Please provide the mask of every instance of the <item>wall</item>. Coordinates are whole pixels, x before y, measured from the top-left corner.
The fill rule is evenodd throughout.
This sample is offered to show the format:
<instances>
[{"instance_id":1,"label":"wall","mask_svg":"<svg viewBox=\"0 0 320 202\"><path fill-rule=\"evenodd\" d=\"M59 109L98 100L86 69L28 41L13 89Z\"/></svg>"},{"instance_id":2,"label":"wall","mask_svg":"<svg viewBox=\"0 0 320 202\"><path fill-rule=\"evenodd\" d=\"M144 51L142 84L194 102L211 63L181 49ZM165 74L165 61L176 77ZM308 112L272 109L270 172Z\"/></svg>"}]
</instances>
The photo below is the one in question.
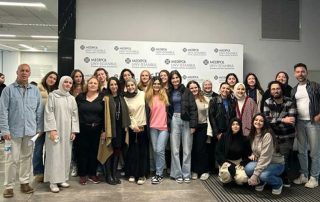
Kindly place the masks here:
<instances>
[{"instance_id":1,"label":"wall","mask_svg":"<svg viewBox=\"0 0 320 202\"><path fill-rule=\"evenodd\" d=\"M262 40L261 37L260 19L261 15L261 1L253 0L162 0L92 0L88 1L84 0L77 0L77 39L86 39L124 40L143 41L195 42L220 43L237 43L244 44L244 73L253 72L257 74L263 87L266 87L268 82L273 79L277 71L286 70L291 78L288 82L292 85L296 83L293 73L293 65L299 62L305 62L309 68L315 70L320 69L319 61L320 43L319 33L320 31L320 1L316 0L301 0L301 41L279 40Z\"/></svg>"},{"instance_id":2,"label":"wall","mask_svg":"<svg viewBox=\"0 0 320 202\"><path fill-rule=\"evenodd\" d=\"M3 73L5 74L6 78L6 84L9 84L15 81L16 77L16 71L19 64L26 63L30 65L31 69L31 76L29 80L39 82L41 79L47 72L52 71L57 71L57 53L44 53L20 52L16 52L2 51L2 61Z\"/></svg>"}]
</instances>

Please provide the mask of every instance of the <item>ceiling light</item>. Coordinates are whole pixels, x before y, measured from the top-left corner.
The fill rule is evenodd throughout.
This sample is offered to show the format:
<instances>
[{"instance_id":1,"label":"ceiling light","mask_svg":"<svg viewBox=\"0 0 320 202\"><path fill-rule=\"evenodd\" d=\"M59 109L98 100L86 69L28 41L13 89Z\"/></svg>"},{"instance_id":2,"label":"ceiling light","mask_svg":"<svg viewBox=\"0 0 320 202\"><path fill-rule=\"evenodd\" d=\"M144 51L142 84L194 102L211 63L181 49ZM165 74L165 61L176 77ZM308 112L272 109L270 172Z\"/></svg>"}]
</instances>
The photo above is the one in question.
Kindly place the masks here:
<instances>
[{"instance_id":1,"label":"ceiling light","mask_svg":"<svg viewBox=\"0 0 320 202\"><path fill-rule=\"evenodd\" d=\"M23 44L19 44L19 46L29 49L31 51L39 51L39 50L30 46Z\"/></svg>"},{"instance_id":2,"label":"ceiling light","mask_svg":"<svg viewBox=\"0 0 320 202\"><path fill-rule=\"evenodd\" d=\"M0 34L0 37L7 37L12 38L16 37L16 35L6 34Z\"/></svg>"},{"instance_id":3,"label":"ceiling light","mask_svg":"<svg viewBox=\"0 0 320 202\"><path fill-rule=\"evenodd\" d=\"M32 38L41 38L54 39L58 39L58 36L49 36L35 35L31 35Z\"/></svg>"},{"instance_id":4,"label":"ceiling light","mask_svg":"<svg viewBox=\"0 0 320 202\"><path fill-rule=\"evenodd\" d=\"M0 2L0 6L10 6L25 7L35 7L46 8L46 6L42 3L39 2L35 3L29 3L13 2Z\"/></svg>"},{"instance_id":5,"label":"ceiling light","mask_svg":"<svg viewBox=\"0 0 320 202\"><path fill-rule=\"evenodd\" d=\"M0 46L4 47L15 50L19 51L19 49L9 46L2 44L0 44Z\"/></svg>"}]
</instances>

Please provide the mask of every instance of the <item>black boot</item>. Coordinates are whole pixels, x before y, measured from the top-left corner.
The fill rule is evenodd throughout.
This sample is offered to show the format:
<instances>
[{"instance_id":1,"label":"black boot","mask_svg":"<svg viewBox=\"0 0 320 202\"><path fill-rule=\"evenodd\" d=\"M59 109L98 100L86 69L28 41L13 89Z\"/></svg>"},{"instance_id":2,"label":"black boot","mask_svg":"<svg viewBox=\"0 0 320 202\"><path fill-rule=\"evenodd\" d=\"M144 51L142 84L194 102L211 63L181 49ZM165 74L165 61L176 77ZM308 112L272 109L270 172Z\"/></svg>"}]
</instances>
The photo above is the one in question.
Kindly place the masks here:
<instances>
[{"instance_id":1,"label":"black boot","mask_svg":"<svg viewBox=\"0 0 320 202\"><path fill-rule=\"evenodd\" d=\"M112 158L110 157L105 164L105 178L107 183L111 185L116 185L116 183L113 178L111 172L111 162Z\"/></svg>"},{"instance_id":2,"label":"black boot","mask_svg":"<svg viewBox=\"0 0 320 202\"><path fill-rule=\"evenodd\" d=\"M118 165L119 161L119 156L113 156L113 160L112 171L112 176L114 180L115 183L117 184L121 184L121 179L120 181L119 176L117 170Z\"/></svg>"}]
</instances>

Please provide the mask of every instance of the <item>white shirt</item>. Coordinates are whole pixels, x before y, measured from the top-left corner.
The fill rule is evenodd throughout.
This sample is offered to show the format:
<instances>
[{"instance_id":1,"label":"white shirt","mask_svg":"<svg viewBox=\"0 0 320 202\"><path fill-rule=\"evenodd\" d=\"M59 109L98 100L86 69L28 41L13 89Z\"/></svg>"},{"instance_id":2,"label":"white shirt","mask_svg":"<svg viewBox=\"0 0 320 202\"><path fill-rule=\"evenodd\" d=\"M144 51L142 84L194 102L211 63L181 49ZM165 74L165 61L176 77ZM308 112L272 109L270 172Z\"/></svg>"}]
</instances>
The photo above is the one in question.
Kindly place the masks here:
<instances>
[{"instance_id":1,"label":"white shirt","mask_svg":"<svg viewBox=\"0 0 320 202\"><path fill-rule=\"evenodd\" d=\"M306 87L306 84L302 84L304 85L298 85L296 94L295 95L297 106L298 115L298 119L303 120L310 120L309 105L310 102L308 94Z\"/></svg>"}]
</instances>

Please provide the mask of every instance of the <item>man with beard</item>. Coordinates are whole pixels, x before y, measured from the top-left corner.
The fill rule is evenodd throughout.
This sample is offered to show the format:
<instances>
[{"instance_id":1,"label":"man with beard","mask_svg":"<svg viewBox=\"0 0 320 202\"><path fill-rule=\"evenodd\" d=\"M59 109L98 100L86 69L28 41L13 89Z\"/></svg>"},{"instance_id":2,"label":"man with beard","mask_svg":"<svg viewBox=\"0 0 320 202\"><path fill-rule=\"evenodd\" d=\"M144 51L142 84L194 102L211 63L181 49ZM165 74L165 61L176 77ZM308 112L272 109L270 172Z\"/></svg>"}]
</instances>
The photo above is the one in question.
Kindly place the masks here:
<instances>
[{"instance_id":1,"label":"man with beard","mask_svg":"<svg viewBox=\"0 0 320 202\"><path fill-rule=\"evenodd\" d=\"M284 187L290 187L290 181L288 177L289 165L288 167L289 154L292 149L294 139L295 135L295 123L296 107L294 102L290 98L283 96L283 85L278 81L273 81L268 84L268 89L270 89L270 95L271 97L266 100L264 104L264 113L270 125L274 132L277 141L276 145L277 151L275 152L284 156L285 160L285 169L282 175L283 183Z\"/></svg>"},{"instance_id":2,"label":"man with beard","mask_svg":"<svg viewBox=\"0 0 320 202\"><path fill-rule=\"evenodd\" d=\"M320 86L317 82L309 81L307 78L308 73L306 64L299 63L294 66L294 72L295 76L299 83L294 87L291 93L292 99L296 102L298 115L297 120L297 136L298 156L300 164L300 177L292 181L296 184L305 184L305 187L310 188L314 188L318 186L318 182L320 162L320 94ZM310 174L310 179L308 180L309 173L308 164L308 144L310 148L311 165Z\"/></svg>"}]
</instances>

